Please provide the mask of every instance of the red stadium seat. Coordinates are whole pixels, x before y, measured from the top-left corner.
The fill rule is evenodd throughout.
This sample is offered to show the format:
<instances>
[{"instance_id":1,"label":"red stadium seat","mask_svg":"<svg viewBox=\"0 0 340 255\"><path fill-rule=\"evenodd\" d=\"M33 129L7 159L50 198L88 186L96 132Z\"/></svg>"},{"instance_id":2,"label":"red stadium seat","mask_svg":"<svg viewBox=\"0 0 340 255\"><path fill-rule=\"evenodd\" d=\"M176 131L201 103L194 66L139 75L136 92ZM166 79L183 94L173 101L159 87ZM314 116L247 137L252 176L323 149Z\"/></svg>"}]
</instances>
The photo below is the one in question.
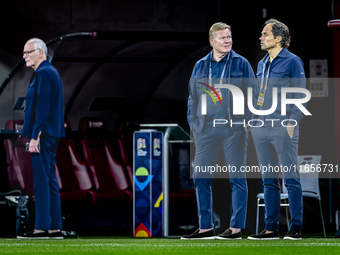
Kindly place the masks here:
<instances>
[{"instance_id":1,"label":"red stadium seat","mask_svg":"<svg viewBox=\"0 0 340 255\"><path fill-rule=\"evenodd\" d=\"M114 206L131 206L132 202L132 191L123 166L118 162L113 153L110 145L108 141L103 139L82 139L81 143L86 163L89 167L94 184L94 187L97 192L93 193L92 197L95 205L104 204Z\"/></svg>"},{"instance_id":2,"label":"red stadium seat","mask_svg":"<svg viewBox=\"0 0 340 255\"><path fill-rule=\"evenodd\" d=\"M33 178L31 158L30 153L26 152L26 144L29 140L25 138L16 137L12 139L4 139L4 145L6 152L6 160L8 165L7 172L8 170L9 183L11 190L17 190L15 189L21 190L23 195L34 196ZM5 129L14 129L21 130L23 125L24 120L8 120L5 125Z\"/></svg>"},{"instance_id":3,"label":"red stadium seat","mask_svg":"<svg viewBox=\"0 0 340 255\"><path fill-rule=\"evenodd\" d=\"M74 147L73 143L70 139L64 138L60 138L57 153L57 178L59 172L60 178L58 181L59 183L61 202L67 202L92 203L91 198L91 190L93 186L89 173L88 173L86 164L81 161L78 156Z\"/></svg>"},{"instance_id":4,"label":"red stadium seat","mask_svg":"<svg viewBox=\"0 0 340 255\"><path fill-rule=\"evenodd\" d=\"M130 157L128 152L128 148L130 148L132 152L132 142L133 143L132 139L124 139L120 138L122 139L118 139L118 145L122 162L124 164L126 171L126 173L129 179L131 190L133 186L133 170L132 170ZM131 146L129 146L130 144Z\"/></svg>"}]
</instances>

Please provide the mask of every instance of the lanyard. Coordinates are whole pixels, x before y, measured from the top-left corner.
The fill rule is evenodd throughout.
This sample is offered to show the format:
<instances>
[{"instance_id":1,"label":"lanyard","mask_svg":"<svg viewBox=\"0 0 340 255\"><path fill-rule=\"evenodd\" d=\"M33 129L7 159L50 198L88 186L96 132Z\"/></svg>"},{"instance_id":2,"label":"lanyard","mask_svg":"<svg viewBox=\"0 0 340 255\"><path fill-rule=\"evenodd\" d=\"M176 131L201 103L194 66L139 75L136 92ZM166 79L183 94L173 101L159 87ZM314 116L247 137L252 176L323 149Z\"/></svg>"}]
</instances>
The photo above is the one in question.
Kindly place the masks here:
<instances>
[{"instance_id":1,"label":"lanyard","mask_svg":"<svg viewBox=\"0 0 340 255\"><path fill-rule=\"evenodd\" d=\"M264 60L262 74L261 84L260 91L263 91L264 94L267 88L268 81L270 68L271 66L271 62L270 62L266 76L265 80L264 82L264 80L266 65L269 60L269 56L268 54L268 58ZM263 88L264 85L264 90ZM264 83L265 82L265 85Z\"/></svg>"},{"instance_id":2,"label":"lanyard","mask_svg":"<svg viewBox=\"0 0 340 255\"><path fill-rule=\"evenodd\" d=\"M226 69L226 65L227 66L230 54L230 53L229 51L228 55L225 66L224 66L220 79L220 84L222 84L222 80ZM211 64L212 60L210 60L209 71L209 85L212 86L212 71Z\"/></svg>"}]
</instances>

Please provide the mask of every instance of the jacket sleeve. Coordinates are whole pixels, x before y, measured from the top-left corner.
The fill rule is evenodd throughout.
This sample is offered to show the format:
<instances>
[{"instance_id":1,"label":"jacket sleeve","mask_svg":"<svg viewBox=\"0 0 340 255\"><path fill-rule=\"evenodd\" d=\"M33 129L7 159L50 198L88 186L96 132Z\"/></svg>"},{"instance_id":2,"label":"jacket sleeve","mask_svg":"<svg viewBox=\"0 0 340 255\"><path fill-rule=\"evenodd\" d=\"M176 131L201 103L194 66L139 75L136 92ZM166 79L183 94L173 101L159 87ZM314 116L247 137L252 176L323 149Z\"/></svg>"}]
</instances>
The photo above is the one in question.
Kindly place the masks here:
<instances>
[{"instance_id":1,"label":"jacket sleeve","mask_svg":"<svg viewBox=\"0 0 340 255\"><path fill-rule=\"evenodd\" d=\"M257 72L255 77L256 77L254 81L255 81L253 91L253 98L252 96L253 101L253 105L256 110L260 109L259 108L258 104L257 106L257 101L259 96L260 88L260 84L258 84L260 78L261 80L262 76L262 69L261 69L263 61L261 60L258 64L257 68ZM251 119L258 119L259 115L252 113L251 115Z\"/></svg>"},{"instance_id":2,"label":"jacket sleeve","mask_svg":"<svg viewBox=\"0 0 340 255\"><path fill-rule=\"evenodd\" d=\"M45 124L46 124L50 107L51 87L51 81L48 72L47 72L43 70L37 73L36 96L36 101L35 112L34 116L35 118L33 126L32 135L32 139L37 139L39 132L43 130Z\"/></svg>"},{"instance_id":3,"label":"jacket sleeve","mask_svg":"<svg viewBox=\"0 0 340 255\"><path fill-rule=\"evenodd\" d=\"M248 61L245 61L244 65L244 69L243 71L244 75L243 90L244 95L248 95L248 88L251 88L253 93L252 96L253 105L254 103L255 92L256 86L256 81L253 69ZM247 103L248 100L245 100L245 110L246 108L245 116L246 124L252 117L252 113L251 113Z\"/></svg>"},{"instance_id":4,"label":"jacket sleeve","mask_svg":"<svg viewBox=\"0 0 340 255\"><path fill-rule=\"evenodd\" d=\"M291 84L293 88L306 88L306 82L303 63L300 58L296 57L297 58L293 58L291 65ZM290 119L294 119L297 123L298 124L301 120L303 116L301 111L294 103L294 105L291 110ZM302 93L293 93L293 98L297 99L301 99L305 97L306 96ZM293 125L297 124L292 121L289 123ZM305 107L306 107L306 103L301 104Z\"/></svg>"},{"instance_id":5,"label":"jacket sleeve","mask_svg":"<svg viewBox=\"0 0 340 255\"><path fill-rule=\"evenodd\" d=\"M197 118L196 114L197 110L198 102L198 98L197 91L195 87L195 76L197 65L198 64L196 64L192 73L189 83L188 89L189 93L187 109L187 118L190 129L191 130L192 130L195 122L195 118Z\"/></svg>"}]
</instances>

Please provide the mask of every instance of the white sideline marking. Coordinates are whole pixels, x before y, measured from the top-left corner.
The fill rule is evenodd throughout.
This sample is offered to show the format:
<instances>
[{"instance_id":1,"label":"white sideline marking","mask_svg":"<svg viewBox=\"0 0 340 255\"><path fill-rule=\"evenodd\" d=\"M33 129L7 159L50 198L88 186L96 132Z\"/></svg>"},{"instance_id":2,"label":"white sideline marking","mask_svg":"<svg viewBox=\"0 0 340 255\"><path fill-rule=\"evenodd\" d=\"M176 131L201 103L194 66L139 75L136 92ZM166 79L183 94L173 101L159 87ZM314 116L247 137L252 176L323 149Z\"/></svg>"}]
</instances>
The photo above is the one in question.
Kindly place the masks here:
<instances>
[{"instance_id":1,"label":"white sideline marking","mask_svg":"<svg viewBox=\"0 0 340 255\"><path fill-rule=\"evenodd\" d=\"M181 242L180 244L170 242L161 244L157 243L137 242L135 244L131 243L81 243L76 244L68 243L63 243L63 247L122 247L127 246L131 247L135 246L146 247L195 247L208 246L212 247L216 246L233 247L239 247L241 246L246 247L277 246L275 247L300 246L307 246L314 247L318 246L339 247L340 243L336 242L329 242L331 243L324 242L320 243L316 242L304 242L302 243L298 241L296 242L289 242L281 240L278 244L276 240L274 244L270 241L258 243L253 241L237 243L237 240L235 243L225 242L218 242L205 240L199 243L194 243L190 242L186 243ZM48 243L42 242L38 243L29 241L24 242L16 239L12 239L11 241L17 241L9 243L5 242L0 242L0 247L31 246L60 247L60 242L53 243ZM113 242L116 240L111 240Z\"/></svg>"}]
</instances>

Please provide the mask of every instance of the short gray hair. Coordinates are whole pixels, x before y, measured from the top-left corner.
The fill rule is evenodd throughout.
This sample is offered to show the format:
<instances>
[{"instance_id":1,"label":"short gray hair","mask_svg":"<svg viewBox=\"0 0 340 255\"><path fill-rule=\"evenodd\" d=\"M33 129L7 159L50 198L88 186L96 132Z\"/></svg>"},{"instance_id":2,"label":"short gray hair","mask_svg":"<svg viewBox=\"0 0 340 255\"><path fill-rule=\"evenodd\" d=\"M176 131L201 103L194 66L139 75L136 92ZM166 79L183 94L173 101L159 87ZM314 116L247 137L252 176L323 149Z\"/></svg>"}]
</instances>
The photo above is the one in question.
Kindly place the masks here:
<instances>
[{"instance_id":1,"label":"short gray hair","mask_svg":"<svg viewBox=\"0 0 340 255\"><path fill-rule=\"evenodd\" d=\"M47 51L48 53L47 47L44 41L38 38L32 38L30 39L25 43L34 42L34 47L35 49L39 49L43 50L44 53L47 58Z\"/></svg>"}]
</instances>

